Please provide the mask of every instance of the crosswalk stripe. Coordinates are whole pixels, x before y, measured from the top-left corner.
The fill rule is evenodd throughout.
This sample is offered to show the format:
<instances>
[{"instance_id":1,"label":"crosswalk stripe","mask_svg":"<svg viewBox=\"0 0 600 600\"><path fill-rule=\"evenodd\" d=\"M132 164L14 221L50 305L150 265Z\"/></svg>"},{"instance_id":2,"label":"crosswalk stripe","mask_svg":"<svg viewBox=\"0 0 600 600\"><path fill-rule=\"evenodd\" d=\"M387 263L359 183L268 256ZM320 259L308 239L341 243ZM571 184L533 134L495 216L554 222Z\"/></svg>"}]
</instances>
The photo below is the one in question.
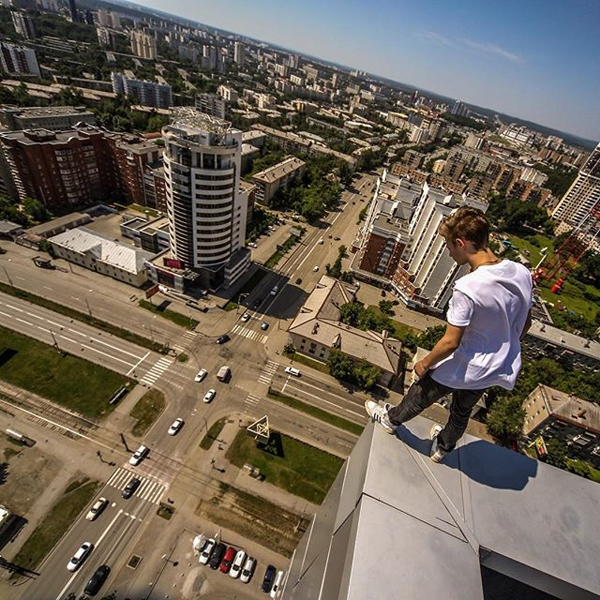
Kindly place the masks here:
<instances>
[{"instance_id":1,"label":"crosswalk stripe","mask_svg":"<svg viewBox=\"0 0 600 600\"><path fill-rule=\"evenodd\" d=\"M153 481L148 481L149 485L141 487L138 496L145 500L147 500L154 491L157 485L158 485L157 482Z\"/></svg>"}]
</instances>

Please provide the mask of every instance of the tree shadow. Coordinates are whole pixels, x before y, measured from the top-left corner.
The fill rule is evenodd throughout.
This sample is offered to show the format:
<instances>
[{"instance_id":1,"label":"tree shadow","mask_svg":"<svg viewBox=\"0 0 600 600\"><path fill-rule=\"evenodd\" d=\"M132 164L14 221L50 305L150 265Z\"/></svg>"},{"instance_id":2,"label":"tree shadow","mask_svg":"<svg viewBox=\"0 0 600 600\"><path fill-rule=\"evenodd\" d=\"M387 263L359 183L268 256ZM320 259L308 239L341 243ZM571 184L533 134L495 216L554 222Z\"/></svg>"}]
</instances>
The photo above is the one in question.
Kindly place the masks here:
<instances>
[{"instance_id":1,"label":"tree shadow","mask_svg":"<svg viewBox=\"0 0 600 600\"><path fill-rule=\"evenodd\" d=\"M0 367L4 366L7 363L15 356L18 354L18 351L11 348L5 348L0 354Z\"/></svg>"},{"instance_id":2,"label":"tree shadow","mask_svg":"<svg viewBox=\"0 0 600 600\"><path fill-rule=\"evenodd\" d=\"M0 485L2 485L6 482L8 475L8 471L9 463L7 462L2 462L4 463L0 463Z\"/></svg>"},{"instance_id":3,"label":"tree shadow","mask_svg":"<svg viewBox=\"0 0 600 600\"><path fill-rule=\"evenodd\" d=\"M276 456L280 458L285 458L281 434L278 432L271 432L268 443L265 444L260 442L257 443L257 448L269 454Z\"/></svg>"}]
</instances>

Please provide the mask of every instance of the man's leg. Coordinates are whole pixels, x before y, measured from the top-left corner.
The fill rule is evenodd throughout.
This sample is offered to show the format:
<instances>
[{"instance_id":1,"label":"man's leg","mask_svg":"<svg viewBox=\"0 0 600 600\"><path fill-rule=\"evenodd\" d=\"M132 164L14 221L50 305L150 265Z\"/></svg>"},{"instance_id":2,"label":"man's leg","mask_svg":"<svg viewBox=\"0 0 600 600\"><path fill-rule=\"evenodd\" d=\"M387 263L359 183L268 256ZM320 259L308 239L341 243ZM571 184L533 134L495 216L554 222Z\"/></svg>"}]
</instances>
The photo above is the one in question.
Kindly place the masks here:
<instances>
[{"instance_id":1,"label":"man's leg","mask_svg":"<svg viewBox=\"0 0 600 600\"><path fill-rule=\"evenodd\" d=\"M410 420L418 415L435 402L453 391L449 388L435 381L427 374L417 381L411 386L401 402L388 410L388 416L392 424L396 426Z\"/></svg>"},{"instance_id":2,"label":"man's leg","mask_svg":"<svg viewBox=\"0 0 600 600\"><path fill-rule=\"evenodd\" d=\"M437 436L437 445L441 450L445 454L453 450L457 442L465 432L472 409L486 390L454 390L449 419L445 427L441 430Z\"/></svg>"}]
</instances>

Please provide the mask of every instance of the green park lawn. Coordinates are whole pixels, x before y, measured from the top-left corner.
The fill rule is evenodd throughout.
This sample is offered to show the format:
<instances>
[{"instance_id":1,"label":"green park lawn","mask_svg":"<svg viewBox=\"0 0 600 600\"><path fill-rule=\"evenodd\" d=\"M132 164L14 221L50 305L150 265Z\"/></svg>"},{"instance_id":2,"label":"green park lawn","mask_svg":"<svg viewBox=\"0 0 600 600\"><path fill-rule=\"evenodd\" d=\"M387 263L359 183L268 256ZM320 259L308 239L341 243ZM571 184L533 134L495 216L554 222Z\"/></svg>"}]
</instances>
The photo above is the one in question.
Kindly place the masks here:
<instances>
[{"instance_id":1,"label":"green park lawn","mask_svg":"<svg viewBox=\"0 0 600 600\"><path fill-rule=\"evenodd\" d=\"M240 468L245 464L250 464L259 469L268 482L316 504L322 503L344 460L279 432L271 432L271 439L267 447L258 443L247 435L245 430L240 430L227 452L226 457L231 463Z\"/></svg>"},{"instance_id":2,"label":"green park lawn","mask_svg":"<svg viewBox=\"0 0 600 600\"><path fill-rule=\"evenodd\" d=\"M129 381L127 377L81 358L68 354L63 355L54 348L43 343L0 326L0 379L92 418L105 417L114 407L109 404L109 399L118 388Z\"/></svg>"}]
</instances>

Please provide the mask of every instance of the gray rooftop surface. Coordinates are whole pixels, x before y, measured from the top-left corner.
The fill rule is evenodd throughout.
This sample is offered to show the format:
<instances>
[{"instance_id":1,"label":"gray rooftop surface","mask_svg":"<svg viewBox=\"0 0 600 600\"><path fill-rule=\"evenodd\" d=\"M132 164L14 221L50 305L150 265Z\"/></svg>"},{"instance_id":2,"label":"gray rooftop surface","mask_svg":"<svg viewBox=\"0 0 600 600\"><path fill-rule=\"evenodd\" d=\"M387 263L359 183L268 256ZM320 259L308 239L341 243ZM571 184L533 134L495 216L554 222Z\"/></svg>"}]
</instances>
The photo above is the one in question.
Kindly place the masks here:
<instances>
[{"instance_id":1,"label":"gray rooftop surface","mask_svg":"<svg viewBox=\"0 0 600 600\"><path fill-rule=\"evenodd\" d=\"M466 434L455 451L439 465L429 459L431 421L418 417L397 430L397 437L386 434L381 428L368 425L337 478L313 524L296 551L284 593L285 600L314 599L449 599L464 600L489 598L482 580L483 567L562 599L587 600L600 597L600 522L597 517L600 500L600 485Z\"/></svg>"}]
</instances>

